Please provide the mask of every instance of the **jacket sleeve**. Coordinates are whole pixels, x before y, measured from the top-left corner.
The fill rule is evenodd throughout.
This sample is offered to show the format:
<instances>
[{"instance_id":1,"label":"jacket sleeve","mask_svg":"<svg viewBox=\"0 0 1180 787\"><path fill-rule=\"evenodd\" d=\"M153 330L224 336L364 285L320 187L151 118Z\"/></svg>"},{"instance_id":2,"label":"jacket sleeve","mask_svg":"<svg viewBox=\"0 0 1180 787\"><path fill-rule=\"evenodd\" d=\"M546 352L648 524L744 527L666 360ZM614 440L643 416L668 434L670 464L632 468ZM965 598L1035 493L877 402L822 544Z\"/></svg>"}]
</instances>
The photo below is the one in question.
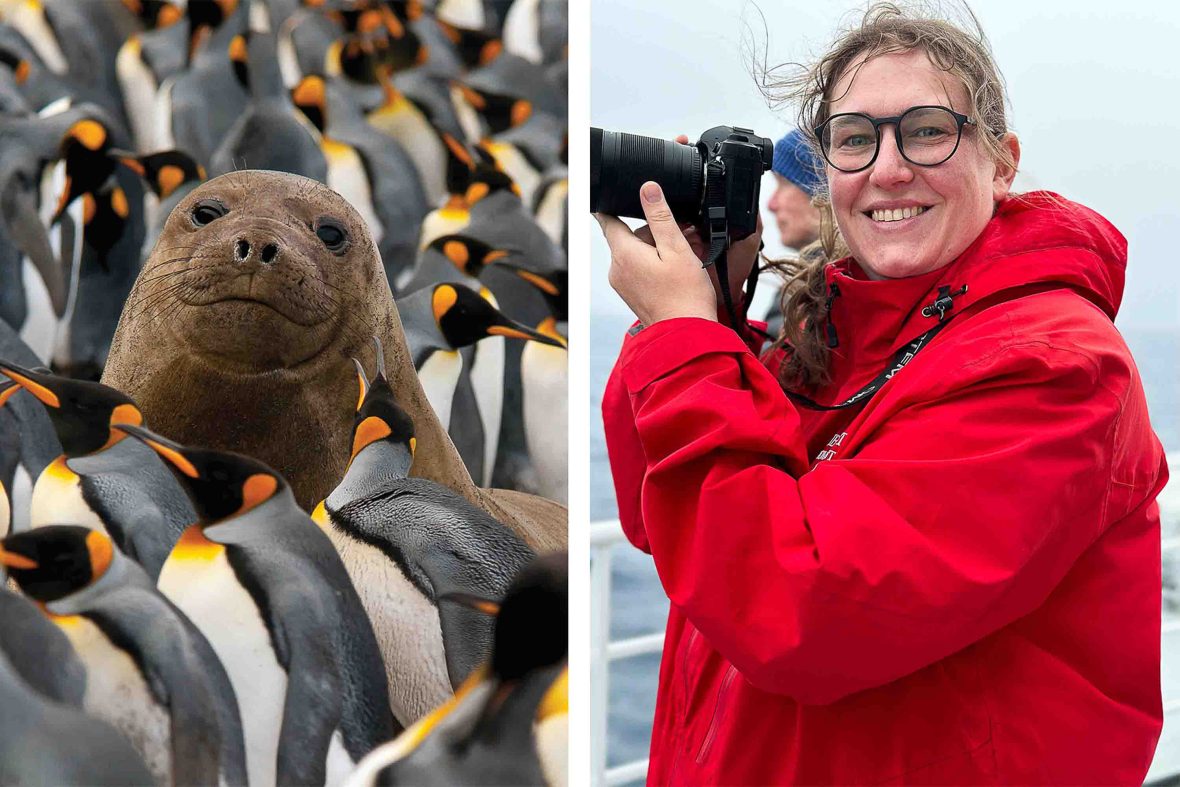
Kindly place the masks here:
<instances>
[{"instance_id":1,"label":"jacket sleeve","mask_svg":"<svg viewBox=\"0 0 1180 787\"><path fill-rule=\"evenodd\" d=\"M645 552L651 551L643 524L640 506L640 489L646 466L646 461L636 428L629 394L621 372L621 363L617 362L608 378L603 394L602 407L605 439L614 485L620 523L624 534L635 547ZM757 353L763 345L763 336L749 330L742 333L742 342L753 352ZM633 324L624 340L624 349L639 336L644 327L638 323ZM766 323L751 321L752 326L765 331Z\"/></svg>"},{"instance_id":2,"label":"jacket sleeve","mask_svg":"<svg viewBox=\"0 0 1180 787\"><path fill-rule=\"evenodd\" d=\"M1066 349L1052 350L1037 342L1005 347L942 375L943 381L875 425L850 458L821 462L810 472L796 412L777 383L732 332L704 320L680 319L657 323L625 348L617 372L630 400L635 438L643 458L639 496L643 531L668 596L719 651L756 687L811 703L827 703L863 689L886 684L977 641L1040 605L1106 523L1127 513L1110 510L1111 464L1122 401L1103 385L1097 361Z\"/></svg>"}]
</instances>

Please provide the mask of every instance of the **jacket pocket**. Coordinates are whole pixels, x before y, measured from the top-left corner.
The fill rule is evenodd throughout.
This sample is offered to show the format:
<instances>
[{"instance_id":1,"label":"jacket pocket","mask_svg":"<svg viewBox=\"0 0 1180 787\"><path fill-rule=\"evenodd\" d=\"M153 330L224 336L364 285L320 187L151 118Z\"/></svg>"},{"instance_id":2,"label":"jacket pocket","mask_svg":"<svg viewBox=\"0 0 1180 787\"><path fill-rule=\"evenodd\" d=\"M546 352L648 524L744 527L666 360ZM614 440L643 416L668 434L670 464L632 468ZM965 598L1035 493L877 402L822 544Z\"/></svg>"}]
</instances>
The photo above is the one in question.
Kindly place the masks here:
<instances>
[{"instance_id":1,"label":"jacket pocket","mask_svg":"<svg viewBox=\"0 0 1180 787\"><path fill-rule=\"evenodd\" d=\"M728 705L727 701L732 693L732 685L737 677L737 671L735 666L730 664L727 669L718 691L710 723L695 759L697 764L704 763L726 713Z\"/></svg>"}]
</instances>

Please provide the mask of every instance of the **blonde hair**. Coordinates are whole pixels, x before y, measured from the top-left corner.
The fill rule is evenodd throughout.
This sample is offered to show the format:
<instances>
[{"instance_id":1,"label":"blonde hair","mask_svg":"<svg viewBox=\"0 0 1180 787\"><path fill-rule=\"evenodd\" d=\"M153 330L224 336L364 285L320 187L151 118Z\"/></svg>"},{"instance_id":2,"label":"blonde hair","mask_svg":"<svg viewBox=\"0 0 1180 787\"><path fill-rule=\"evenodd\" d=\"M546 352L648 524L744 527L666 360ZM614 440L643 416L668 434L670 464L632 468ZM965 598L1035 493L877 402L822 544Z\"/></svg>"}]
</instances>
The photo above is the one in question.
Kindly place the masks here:
<instances>
[{"instance_id":1,"label":"blonde hair","mask_svg":"<svg viewBox=\"0 0 1180 787\"><path fill-rule=\"evenodd\" d=\"M869 7L858 25L844 31L824 56L808 68L790 67L790 73L779 77L782 68L761 69L763 91L774 105L795 104L799 109L799 127L803 129L818 157L819 144L812 131L829 117L831 105L842 96L833 95L836 85L849 69L857 70L870 58L885 54L923 50L933 65L956 78L964 87L979 130L978 139L999 167L1016 168L1011 151L1002 141L1007 133L1005 85L975 14L963 5L967 23L963 28L930 13L908 12L895 3L878 3ZM831 299L826 290L824 268L829 262L849 254L836 227L827 193L821 193L814 201L821 214L821 245L796 259L771 262L767 265L785 277L782 300L783 330L775 345L791 347L790 357L779 375L784 387L813 387L828 382L829 346L823 331Z\"/></svg>"}]
</instances>

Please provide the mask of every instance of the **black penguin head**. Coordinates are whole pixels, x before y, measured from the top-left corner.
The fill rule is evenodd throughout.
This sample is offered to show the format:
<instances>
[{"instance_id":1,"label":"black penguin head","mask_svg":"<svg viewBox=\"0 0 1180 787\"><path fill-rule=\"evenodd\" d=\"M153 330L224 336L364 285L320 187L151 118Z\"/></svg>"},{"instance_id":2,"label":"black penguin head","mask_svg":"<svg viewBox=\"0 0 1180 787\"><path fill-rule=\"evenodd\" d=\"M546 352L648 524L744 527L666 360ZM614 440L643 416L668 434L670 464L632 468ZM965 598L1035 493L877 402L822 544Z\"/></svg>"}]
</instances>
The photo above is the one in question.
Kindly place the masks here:
<instances>
[{"instance_id":1,"label":"black penguin head","mask_svg":"<svg viewBox=\"0 0 1180 787\"><path fill-rule=\"evenodd\" d=\"M460 271L477 279L485 266L507 258L511 252L505 249L496 249L481 241L463 235L449 234L434 239L427 247L442 254Z\"/></svg>"},{"instance_id":2,"label":"black penguin head","mask_svg":"<svg viewBox=\"0 0 1180 787\"><path fill-rule=\"evenodd\" d=\"M432 308L436 324L450 346L454 348L465 347L490 336L501 336L535 341L556 346L563 346L560 341L510 320L479 294L464 286L450 283L435 286L432 298Z\"/></svg>"},{"instance_id":3,"label":"black penguin head","mask_svg":"<svg viewBox=\"0 0 1180 787\"><path fill-rule=\"evenodd\" d=\"M179 150L168 150L141 156L126 152L111 150L112 155L117 155L120 162L138 174L161 200L166 199L187 183L200 183L206 179L206 173L203 167L190 156Z\"/></svg>"},{"instance_id":4,"label":"black penguin head","mask_svg":"<svg viewBox=\"0 0 1180 787\"><path fill-rule=\"evenodd\" d=\"M70 127L61 141L60 158L66 162L65 186L53 217L54 222L61 216L72 201L83 194L97 189L114 171L115 162L108 154L110 135L103 123L94 118L84 118L76 122Z\"/></svg>"},{"instance_id":5,"label":"black penguin head","mask_svg":"<svg viewBox=\"0 0 1180 787\"><path fill-rule=\"evenodd\" d=\"M304 113L312 124L323 134L326 128L326 88L324 80L321 76L312 74L303 77L300 81L292 90L291 94L292 100L296 107Z\"/></svg>"},{"instance_id":6,"label":"black penguin head","mask_svg":"<svg viewBox=\"0 0 1180 787\"><path fill-rule=\"evenodd\" d=\"M382 371L370 383L366 383L362 375L362 397L354 422L352 447L350 460L354 458L368 445L382 440L404 446L412 459L416 450L413 420L397 403L392 389Z\"/></svg>"},{"instance_id":7,"label":"black penguin head","mask_svg":"<svg viewBox=\"0 0 1180 787\"><path fill-rule=\"evenodd\" d=\"M0 371L29 392L44 405L67 458L79 457L108 448L123 439L123 434L111 428L114 423L142 424L142 413L130 397L115 389L97 382L71 379L44 372L28 370L0 359Z\"/></svg>"},{"instance_id":8,"label":"black penguin head","mask_svg":"<svg viewBox=\"0 0 1180 787\"><path fill-rule=\"evenodd\" d=\"M491 665L493 674L505 681L517 680L534 670L558 664L568 656L568 555L564 551L538 556L521 571L508 589L497 616Z\"/></svg>"},{"instance_id":9,"label":"black penguin head","mask_svg":"<svg viewBox=\"0 0 1180 787\"><path fill-rule=\"evenodd\" d=\"M95 582L105 574L114 557L114 547L109 537L102 532L77 526L56 525L42 527L12 535L0 542L0 563L8 568L11 576L27 596L44 603L52 602L76 592Z\"/></svg>"},{"instance_id":10,"label":"black penguin head","mask_svg":"<svg viewBox=\"0 0 1180 787\"><path fill-rule=\"evenodd\" d=\"M245 513L272 498L287 485L275 471L257 460L235 453L185 447L139 426L119 424L115 427L147 445L163 458L191 501L202 526L210 525Z\"/></svg>"},{"instance_id":11,"label":"black penguin head","mask_svg":"<svg viewBox=\"0 0 1180 787\"><path fill-rule=\"evenodd\" d=\"M184 18L184 13L177 4L168 0L123 0L124 5L134 14L140 18L148 29L157 29L167 27L178 22Z\"/></svg>"}]
</instances>

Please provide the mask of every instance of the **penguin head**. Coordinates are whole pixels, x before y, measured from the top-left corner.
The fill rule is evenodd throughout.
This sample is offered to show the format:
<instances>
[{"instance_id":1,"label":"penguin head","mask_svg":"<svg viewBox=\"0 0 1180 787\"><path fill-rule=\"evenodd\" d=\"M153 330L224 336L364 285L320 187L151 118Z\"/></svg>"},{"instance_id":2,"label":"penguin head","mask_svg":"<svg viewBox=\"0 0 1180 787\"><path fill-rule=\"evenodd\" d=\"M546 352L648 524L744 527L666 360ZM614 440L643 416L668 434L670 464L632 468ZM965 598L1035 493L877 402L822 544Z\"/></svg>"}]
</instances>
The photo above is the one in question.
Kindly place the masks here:
<instances>
[{"instance_id":1,"label":"penguin head","mask_svg":"<svg viewBox=\"0 0 1180 787\"><path fill-rule=\"evenodd\" d=\"M97 382L71 379L46 372L29 370L0 359L0 371L31 394L43 404L50 418L67 458L79 457L109 448L123 439L124 435L112 427L117 423L143 424L143 416L135 402L127 395L115 389Z\"/></svg>"},{"instance_id":2,"label":"penguin head","mask_svg":"<svg viewBox=\"0 0 1180 787\"><path fill-rule=\"evenodd\" d=\"M452 348L466 347L490 336L501 336L536 341L554 346L563 346L561 342L510 319L493 306L485 297L467 287L457 284L445 283L434 286L432 298L432 308L436 324L445 339Z\"/></svg>"},{"instance_id":3,"label":"penguin head","mask_svg":"<svg viewBox=\"0 0 1180 787\"><path fill-rule=\"evenodd\" d=\"M511 253L508 249L497 249L479 240L464 235L448 234L434 239L427 247L444 255L458 270L477 279L485 266L509 257Z\"/></svg>"},{"instance_id":4,"label":"penguin head","mask_svg":"<svg viewBox=\"0 0 1180 787\"><path fill-rule=\"evenodd\" d=\"M116 155L119 161L140 176L161 200L167 199L185 184L197 184L206 180L206 173L203 167L187 154L178 150L170 150L139 156L129 152L111 150L112 155Z\"/></svg>"},{"instance_id":5,"label":"penguin head","mask_svg":"<svg viewBox=\"0 0 1180 787\"><path fill-rule=\"evenodd\" d=\"M533 105L526 99L479 89L460 82L458 86L461 94L468 104L479 113L486 123L491 136L524 124L533 114Z\"/></svg>"},{"instance_id":6,"label":"penguin head","mask_svg":"<svg viewBox=\"0 0 1180 787\"><path fill-rule=\"evenodd\" d=\"M114 427L143 442L163 458L192 502L201 526L208 526L243 514L273 498L287 485L280 475L261 462L237 453L185 447L138 425L118 424Z\"/></svg>"},{"instance_id":7,"label":"penguin head","mask_svg":"<svg viewBox=\"0 0 1180 787\"><path fill-rule=\"evenodd\" d=\"M397 472L408 474L416 449L413 420L398 404L381 364L377 374L372 381L368 381L360 364L356 361L361 391L360 400L354 422L350 463L367 447L378 442L387 443L399 449L395 454L394 461L403 466L391 468Z\"/></svg>"},{"instance_id":8,"label":"penguin head","mask_svg":"<svg viewBox=\"0 0 1180 787\"><path fill-rule=\"evenodd\" d=\"M503 266L538 290L545 299L550 311L552 322L568 320L568 272L564 270L557 270L546 273L534 271L514 262L505 262Z\"/></svg>"},{"instance_id":9,"label":"penguin head","mask_svg":"<svg viewBox=\"0 0 1180 787\"><path fill-rule=\"evenodd\" d=\"M502 191L510 192L519 198L522 194L519 186L504 169L495 155L492 141L484 140L474 148L477 157L470 181L464 196L471 206L494 193Z\"/></svg>"},{"instance_id":10,"label":"penguin head","mask_svg":"<svg viewBox=\"0 0 1180 787\"><path fill-rule=\"evenodd\" d=\"M105 574L115 557L115 548L109 537L103 532L73 525L54 525L42 527L12 535L0 541L0 564L8 568L11 576L26 595L41 603L49 603L70 595L92 584Z\"/></svg>"},{"instance_id":11,"label":"penguin head","mask_svg":"<svg viewBox=\"0 0 1180 787\"><path fill-rule=\"evenodd\" d=\"M497 58L504 50L503 41L493 32L460 27L439 19L438 24L441 31L454 46L456 52L467 69L475 68L489 64Z\"/></svg>"},{"instance_id":12,"label":"penguin head","mask_svg":"<svg viewBox=\"0 0 1180 787\"><path fill-rule=\"evenodd\" d=\"M13 74L13 79L17 85L24 85L29 78L31 67L29 61L6 49L0 48L0 62L9 67Z\"/></svg>"},{"instance_id":13,"label":"penguin head","mask_svg":"<svg viewBox=\"0 0 1180 787\"><path fill-rule=\"evenodd\" d=\"M148 29L158 29L170 26L184 18L184 13L176 3L169 0L123 0L123 4L134 14L141 19Z\"/></svg>"},{"instance_id":14,"label":"penguin head","mask_svg":"<svg viewBox=\"0 0 1180 787\"><path fill-rule=\"evenodd\" d=\"M71 202L83 194L97 189L114 170L114 162L108 154L110 143L110 133L101 121L93 117L85 117L73 123L61 140L59 156L66 164L65 184L53 217L54 222L59 219Z\"/></svg>"},{"instance_id":15,"label":"penguin head","mask_svg":"<svg viewBox=\"0 0 1180 787\"><path fill-rule=\"evenodd\" d=\"M495 627L491 668L494 675L505 681L516 680L535 670L558 664L568 656L568 557L566 552L554 552L537 557L520 572L507 591L498 613Z\"/></svg>"},{"instance_id":16,"label":"penguin head","mask_svg":"<svg viewBox=\"0 0 1180 787\"><path fill-rule=\"evenodd\" d=\"M326 125L326 88L324 79L318 75L310 74L303 77L297 85L291 91L292 100L296 107L302 112L321 134L325 133Z\"/></svg>"}]
</instances>

